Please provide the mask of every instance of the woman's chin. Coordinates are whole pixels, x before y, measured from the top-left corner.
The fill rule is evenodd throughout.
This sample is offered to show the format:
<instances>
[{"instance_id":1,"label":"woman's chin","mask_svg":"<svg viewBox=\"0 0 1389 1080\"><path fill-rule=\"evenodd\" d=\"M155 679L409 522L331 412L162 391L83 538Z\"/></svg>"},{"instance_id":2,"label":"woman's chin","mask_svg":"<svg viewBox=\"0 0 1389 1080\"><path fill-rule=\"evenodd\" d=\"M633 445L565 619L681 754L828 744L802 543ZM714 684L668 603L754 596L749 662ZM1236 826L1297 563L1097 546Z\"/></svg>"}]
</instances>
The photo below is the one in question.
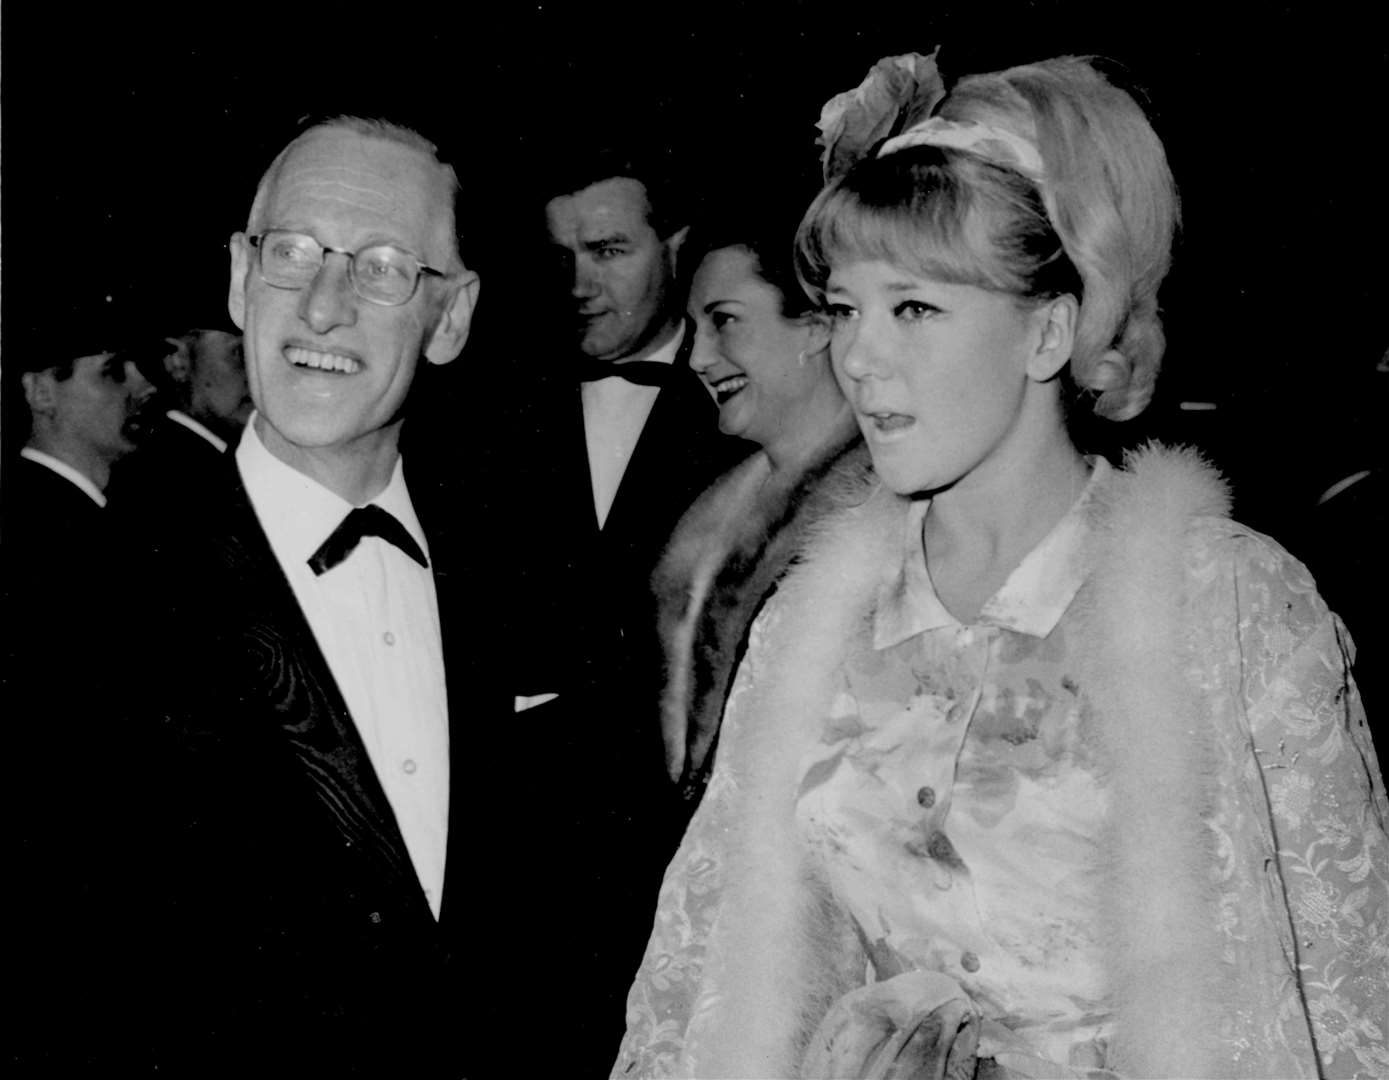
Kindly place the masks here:
<instances>
[{"instance_id":1,"label":"woman's chin","mask_svg":"<svg viewBox=\"0 0 1389 1080\"><path fill-rule=\"evenodd\" d=\"M752 411L743 399L748 391L744 390L720 405L718 419L719 429L723 434L747 439L752 417Z\"/></svg>"}]
</instances>

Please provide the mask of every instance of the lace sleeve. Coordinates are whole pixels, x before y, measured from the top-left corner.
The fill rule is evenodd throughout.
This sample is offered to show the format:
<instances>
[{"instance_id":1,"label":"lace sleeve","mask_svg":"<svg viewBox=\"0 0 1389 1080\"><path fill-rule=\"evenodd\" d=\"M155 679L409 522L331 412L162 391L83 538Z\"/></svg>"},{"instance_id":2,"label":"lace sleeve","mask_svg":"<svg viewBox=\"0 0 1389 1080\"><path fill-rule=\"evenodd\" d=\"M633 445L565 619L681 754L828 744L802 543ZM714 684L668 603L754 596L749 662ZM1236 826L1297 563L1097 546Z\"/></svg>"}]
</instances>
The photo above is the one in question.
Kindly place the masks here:
<instances>
[{"instance_id":1,"label":"lace sleeve","mask_svg":"<svg viewBox=\"0 0 1389 1080\"><path fill-rule=\"evenodd\" d=\"M719 911L723 890L723 838L729 834L737 787L722 753L716 759L708 788L662 881L651 937L627 1000L627 1030L611 1075L623 1078L658 1078L678 1075L687 1030L704 987L704 965L710 931ZM738 705L756 676L765 637L777 616L774 602L759 615L750 631L748 648L725 707L720 744L725 748L736 742L735 733L743 722Z\"/></svg>"},{"instance_id":2,"label":"lace sleeve","mask_svg":"<svg viewBox=\"0 0 1389 1080\"><path fill-rule=\"evenodd\" d=\"M1359 695L1349 674L1348 644L1342 624L1322 605L1304 569L1285 556L1266 579L1255 568L1245 593L1250 664L1246 682L1246 705L1256 752L1264 772L1280 868L1291 916L1301 984L1324 1077L1389 1077L1385 1003L1389 1001L1389 804Z\"/></svg>"}]
</instances>

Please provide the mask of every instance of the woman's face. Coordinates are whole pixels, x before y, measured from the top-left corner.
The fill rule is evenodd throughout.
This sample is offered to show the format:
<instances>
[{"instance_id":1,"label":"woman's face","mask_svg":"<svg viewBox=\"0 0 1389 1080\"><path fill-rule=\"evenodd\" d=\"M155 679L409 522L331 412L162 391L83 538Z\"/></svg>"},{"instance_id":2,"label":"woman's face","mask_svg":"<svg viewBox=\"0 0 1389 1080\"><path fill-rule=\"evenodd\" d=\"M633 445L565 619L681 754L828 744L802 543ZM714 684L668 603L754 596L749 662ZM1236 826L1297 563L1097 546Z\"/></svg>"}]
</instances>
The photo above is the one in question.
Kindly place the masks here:
<instances>
[{"instance_id":1,"label":"woman's face","mask_svg":"<svg viewBox=\"0 0 1389 1080\"><path fill-rule=\"evenodd\" d=\"M779 291L758 276L754 257L744 248L731 247L714 250L704 257L693 278L688 309L697 333L689 364L707 383L719 405L719 428L726 434L742 437L766 446L775 441L783 429L796 422L801 406L812 398L818 385L833 377L821 358L815 354L824 336L812 322L784 318Z\"/></svg>"},{"instance_id":2,"label":"woman's face","mask_svg":"<svg viewBox=\"0 0 1389 1080\"><path fill-rule=\"evenodd\" d=\"M835 267L826 286L826 304L832 319L831 357L840 385L852 405L881 480L900 495L934 491L961 482L985 482L1019 464L1032 445L1023 434L1026 398L1037 384L1027 378L1028 359L1041 332L1037 316L1022 309L1011 297L968 285L948 284L920 277L883 261L861 261Z\"/></svg>"}]
</instances>

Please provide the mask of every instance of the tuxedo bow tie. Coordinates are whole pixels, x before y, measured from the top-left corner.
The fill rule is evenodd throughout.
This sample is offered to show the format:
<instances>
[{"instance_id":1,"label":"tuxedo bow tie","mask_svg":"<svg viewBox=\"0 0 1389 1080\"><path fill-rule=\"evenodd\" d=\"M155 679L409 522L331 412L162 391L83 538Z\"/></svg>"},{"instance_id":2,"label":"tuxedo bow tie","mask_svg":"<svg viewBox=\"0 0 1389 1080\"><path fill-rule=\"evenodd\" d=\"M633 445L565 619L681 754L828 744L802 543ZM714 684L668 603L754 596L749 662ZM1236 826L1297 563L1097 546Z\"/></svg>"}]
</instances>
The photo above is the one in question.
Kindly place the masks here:
<instances>
[{"instance_id":1,"label":"tuxedo bow tie","mask_svg":"<svg viewBox=\"0 0 1389 1080\"><path fill-rule=\"evenodd\" d=\"M619 377L635 384L649 386L662 386L667 383L674 369L674 365L652 361L632 361L616 363L583 359L577 362L577 379L581 382L590 382L612 377Z\"/></svg>"},{"instance_id":2,"label":"tuxedo bow tie","mask_svg":"<svg viewBox=\"0 0 1389 1080\"><path fill-rule=\"evenodd\" d=\"M344 561L365 536L376 536L393 544L423 567L428 568L428 561L419 546L402 524L387 511L373 504L353 509L308 560L309 565L316 575L321 575Z\"/></svg>"}]
</instances>

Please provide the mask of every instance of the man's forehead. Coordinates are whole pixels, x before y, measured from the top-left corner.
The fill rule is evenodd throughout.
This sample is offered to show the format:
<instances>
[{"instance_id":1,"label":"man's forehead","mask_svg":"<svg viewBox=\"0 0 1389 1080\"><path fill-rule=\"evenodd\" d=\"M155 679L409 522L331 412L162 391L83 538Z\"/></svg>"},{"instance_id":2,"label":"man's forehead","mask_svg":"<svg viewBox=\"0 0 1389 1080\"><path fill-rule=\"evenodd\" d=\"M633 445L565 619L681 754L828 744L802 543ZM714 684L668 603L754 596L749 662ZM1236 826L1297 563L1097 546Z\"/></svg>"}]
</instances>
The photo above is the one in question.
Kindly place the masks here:
<instances>
[{"instance_id":1,"label":"man's forehead","mask_svg":"<svg viewBox=\"0 0 1389 1080\"><path fill-rule=\"evenodd\" d=\"M637 179L617 177L597 182L577 192L557 197L547 205L547 215L552 230L565 235L576 232L582 236L625 234L629 235L649 229L649 203L644 185Z\"/></svg>"},{"instance_id":2,"label":"man's forehead","mask_svg":"<svg viewBox=\"0 0 1389 1080\"><path fill-rule=\"evenodd\" d=\"M332 129L308 133L290 147L273 179L264 212L265 224L297 225L295 214L349 212L364 223L412 227L444 219L448 213L447 186L438 166L417 149L390 141Z\"/></svg>"}]
</instances>

